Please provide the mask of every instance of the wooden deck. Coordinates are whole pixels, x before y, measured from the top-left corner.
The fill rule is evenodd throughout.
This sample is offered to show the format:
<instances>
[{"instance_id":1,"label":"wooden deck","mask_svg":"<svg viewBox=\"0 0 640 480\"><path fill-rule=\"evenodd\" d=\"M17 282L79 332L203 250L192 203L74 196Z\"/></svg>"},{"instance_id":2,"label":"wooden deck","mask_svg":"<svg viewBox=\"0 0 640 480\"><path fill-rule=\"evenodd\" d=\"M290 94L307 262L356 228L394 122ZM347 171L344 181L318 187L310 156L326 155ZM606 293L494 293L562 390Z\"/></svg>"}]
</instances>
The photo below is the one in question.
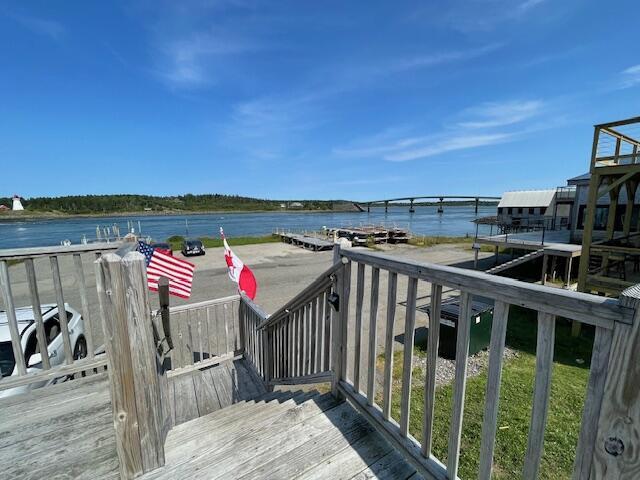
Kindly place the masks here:
<instances>
[{"instance_id":1,"label":"wooden deck","mask_svg":"<svg viewBox=\"0 0 640 480\"><path fill-rule=\"evenodd\" d=\"M201 479L361 479L374 478L396 480L422 478L384 439L367 420L347 403L337 401L329 394L320 395L316 392L274 392L254 401L243 402L180 425L170 431L165 446L166 466L140 477L145 480Z\"/></svg>"},{"instance_id":2,"label":"wooden deck","mask_svg":"<svg viewBox=\"0 0 640 480\"><path fill-rule=\"evenodd\" d=\"M81 379L35 390L29 393L0 399L0 470L3 479L112 479L120 478L116 449L116 442L107 376L103 373Z\"/></svg>"}]
</instances>

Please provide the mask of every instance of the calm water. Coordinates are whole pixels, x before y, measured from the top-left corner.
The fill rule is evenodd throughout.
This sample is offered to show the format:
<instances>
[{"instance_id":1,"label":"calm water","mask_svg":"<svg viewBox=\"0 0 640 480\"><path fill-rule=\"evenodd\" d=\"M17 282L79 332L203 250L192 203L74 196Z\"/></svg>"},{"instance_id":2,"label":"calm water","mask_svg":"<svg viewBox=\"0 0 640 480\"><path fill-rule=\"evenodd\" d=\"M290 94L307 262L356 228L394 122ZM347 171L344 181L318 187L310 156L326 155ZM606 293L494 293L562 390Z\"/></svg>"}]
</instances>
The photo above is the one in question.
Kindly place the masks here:
<instances>
[{"instance_id":1,"label":"calm water","mask_svg":"<svg viewBox=\"0 0 640 480\"><path fill-rule=\"evenodd\" d=\"M206 236L217 236L221 225L224 229L227 237L264 235L272 232L275 227L296 230L318 230L323 227L354 226L365 224L380 224L408 228L413 234L424 235L457 236L475 233L475 226L471 221L476 217L473 207L444 207L444 214L437 214L437 207L416 207L416 213L410 214L407 207L390 207L386 215L383 208L372 208L371 213L349 212L297 213L293 212L279 213L233 213L189 215L78 218L0 222L0 248L29 247L55 245L66 239L79 244L84 234L90 240L96 239L96 226L103 228L119 225L122 236L127 232L127 221L132 221L137 231L139 221L144 235L150 236L156 240L164 240L173 235ZM495 215L496 207L480 207L478 216Z\"/></svg>"}]
</instances>

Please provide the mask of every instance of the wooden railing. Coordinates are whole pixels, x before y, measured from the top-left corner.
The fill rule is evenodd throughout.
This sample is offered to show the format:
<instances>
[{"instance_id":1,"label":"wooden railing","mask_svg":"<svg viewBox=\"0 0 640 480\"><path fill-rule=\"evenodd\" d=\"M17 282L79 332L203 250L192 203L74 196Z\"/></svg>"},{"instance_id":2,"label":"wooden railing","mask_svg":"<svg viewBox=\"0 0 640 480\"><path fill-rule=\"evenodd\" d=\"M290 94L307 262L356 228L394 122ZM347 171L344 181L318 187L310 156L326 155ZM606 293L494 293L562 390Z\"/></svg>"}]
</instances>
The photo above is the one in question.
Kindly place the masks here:
<instances>
[{"instance_id":1,"label":"wooden railing","mask_svg":"<svg viewBox=\"0 0 640 480\"><path fill-rule=\"evenodd\" d=\"M240 295L173 307L170 308L170 333L174 348L168 353L171 360L170 367L170 376L210 366L232 358L241 352L239 313Z\"/></svg>"},{"instance_id":2,"label":"wooden railing","mask_svg":"<svg viewBox=\"0 0 640 480\"><path fill-rule=\"evenodd\" d=\"M458 477L471 321L471 302L475 295L494 300L486 398L482 432L479 478L489 480L492 470L507 322L510 306L517 305L537 311L538 326L533 404L522 478L531 479L537 478L543 452L544 434L549 404L556 318L563 317L595 326L595 340L581 429L576 454L574 478L633 478L639 467L638 442L640 415L638 410L640 373L637 367L639 346L638 306L640 287L627 291L620 301L532 284L459 268L401 260L383 255L353 250L341 250L339 254L345 266L338 271L337 291L340 297L339 331L334 336L334 351L339 353L332 363L338 394L347 397L392 444L402 451L425 478L453 479ZM458 291L461 314L458 319L453 397L446 464L434 456L433 449L436 365L443 289ZM416 304L419 291L430 291L430 318L425 379L424 414L420 440L409 433L414 336L416 321ZM385 274L387 280L386 327L384 366L381 395L376 395L376 371L378 303L380 277ZM393 378L394 325L397 306L405 304L402 379ZM399 418L392 418L392 389L395 380L400 380ZM363 300L366 289L370 291L368 328L363 328ZM350 309L352 263L357 271L353 304ZM398 299L398 285L406 285L406 297ZM361 347L368 344L366 359Z\"/></svg>"},{"instance_id":3,"label":"wooden railing","mask_svg":"<svg viewBox=\"0 0 640 480\"><path fill-rule=\"evenodd\" d=\"M249 365L254 368L255 372L267 385L270 379L268 363L268 356L272 353L268 348L266 342L267 337L264 332L258 327L266 322L269 317L263 310L250 299L246 295L242 294L240 299L239 316L239 326L240 340L244 357L249 361Z\"/></svg>"},{"instance_id":4,"label":"wooden railing","mask_svg":"<svg viewBox=\"0 0 640 480\"><path fill-rule=\"evenodd\" d=\"M0 284L2 307L7 317L15 366L14 371L0 381L0 391L81 373L89 373L106 365L106 355L96 355L96 350L102 341L97 312L90 308L97 304L95 289L89 287L83 261L86 257L97 258L104 252L116 250L120 246L119 242L83 245L28 248L0 250ZM57 316L55 328L59 328L63 352L49 352L48 347L54 340L46 315L41 309L42 304L51 304L59 312L67 312L68 301L71 296L75 301L70 307L82 315L83 329L82 337L84 342L83 349L73 352L78 343L73 344L67 314ZM35 328L26 340L22 338L25 328L19 329L16 308L28 305L32 306ZM29 358L25 358L25 350L29 357L40 351L41 363L37 368L29 368ZM78 352L86 356L80 360ZM50 276L40 273L50 271ZM42 288L44 283L48 289Z\"/></svg>"}]
</instances>

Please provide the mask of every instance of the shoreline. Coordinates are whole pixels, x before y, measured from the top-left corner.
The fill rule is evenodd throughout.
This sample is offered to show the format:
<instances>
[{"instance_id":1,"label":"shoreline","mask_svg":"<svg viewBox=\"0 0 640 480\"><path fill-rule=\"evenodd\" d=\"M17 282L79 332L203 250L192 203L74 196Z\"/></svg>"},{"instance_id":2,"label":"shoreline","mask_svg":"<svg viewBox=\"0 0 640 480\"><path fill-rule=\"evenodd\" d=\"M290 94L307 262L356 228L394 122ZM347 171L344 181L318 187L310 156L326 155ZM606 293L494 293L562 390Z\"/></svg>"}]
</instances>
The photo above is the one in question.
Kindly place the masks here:
<instances>
[{"instance_id":1,"label":"shoreline","mask_svg":"<svg viewBox=\"0 0 640 480\"><path fill-rule=\"evenodd\" d=\"M43 212L30 212L25 214L21 213L17 214L11 213L0 213L0 222L5 221L50 220L64 220L78 218L98 218L121 217L148 217L181 216L216 215L221 214L252 214L263 213L286 214L299 213L310 214L335 213L339 214L346 213L368 213L355 210L304 210L225 210L197 211L145 212L147 211L126 212L71 214Z\"/></svg>"}]
</instances>

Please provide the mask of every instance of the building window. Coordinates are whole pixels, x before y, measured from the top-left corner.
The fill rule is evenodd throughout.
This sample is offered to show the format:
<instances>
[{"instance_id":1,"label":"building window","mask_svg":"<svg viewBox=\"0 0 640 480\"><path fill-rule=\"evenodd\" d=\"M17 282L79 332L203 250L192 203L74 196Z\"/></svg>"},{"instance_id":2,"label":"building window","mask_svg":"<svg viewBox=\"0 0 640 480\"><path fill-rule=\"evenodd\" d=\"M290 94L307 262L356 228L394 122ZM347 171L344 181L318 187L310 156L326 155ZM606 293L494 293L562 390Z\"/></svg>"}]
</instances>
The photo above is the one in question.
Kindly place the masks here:
<instances>
[{"instance_id":1,"label":"building window","mask_svg":"<svg viewBox=\"0 0 640 480\"><path fill-rule=\"evenodd\" d=\"M523 212L523 208L518 208L518 214L522 214Z\"/></svg>"},{"instance_id":2,"label":"building window","mask_svg":"<svg viewBox=\"0 0 640 480\"><path fill-rule=\"evenodd\" d=\"M540 207L540 213L541 215L545 215L546 213L547 208L545 207Z\"/></svg>"},{"instance_id":3,"label":"building window","mask_svg":"<svg viewBox=\"0 0 640 480\"><path fill-rule=\"evenodd\" d=\"M502 214L503 213L503 209L502 207L498 207L498 214Z\"/></svg>"},{"instance_id":4,"label":"building window","mask_svg":"<svg viewBox=\"0 0 640 480\"><path fill-rule=\"evenodd\" d=\"M510 216L512 213L513 208L512 210L512 208L508 208L507 212Z\"/></svg>"},{"instance_id":5,"label":"building window","mask_svg":"<svg viewBox=\"0 0 640 480\"><path fill-rule=\"evenodd\" d=\"M533 215L535 210L535 208L531 207L528 209L528 213L531 215Z\"/></svg>"}]
</instances>

